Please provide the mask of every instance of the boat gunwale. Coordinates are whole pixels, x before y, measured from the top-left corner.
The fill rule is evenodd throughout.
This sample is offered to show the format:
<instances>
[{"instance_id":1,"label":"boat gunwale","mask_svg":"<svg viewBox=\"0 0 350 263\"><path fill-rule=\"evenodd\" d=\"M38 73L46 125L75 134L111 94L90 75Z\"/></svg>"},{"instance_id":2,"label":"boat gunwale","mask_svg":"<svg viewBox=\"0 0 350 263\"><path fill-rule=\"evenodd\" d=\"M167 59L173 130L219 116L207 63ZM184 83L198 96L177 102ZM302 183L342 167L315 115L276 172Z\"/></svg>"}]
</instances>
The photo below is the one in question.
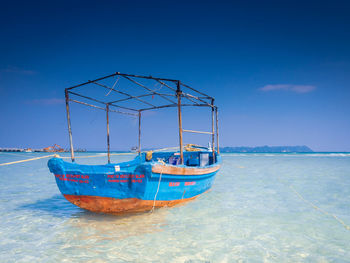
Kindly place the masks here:
<instances>
[{"instance_id":1,"label":"boat gunwale","mask_svg":"<svg viewBox=\"0 0 350 263\"><path fill-rule=\"evenodd\" d=\"M73 163L67 162L60 158L53 158L49 160L56 159L60 160L60 164L61 168L64 173L77 173L75 172L94 174L109 174L119 172L125 172L124 168L125 169L129 169L134 166L136 170L138 166L146 166L150 167L151 177L157 177L161 174L167 178L184 177L194 176L198 178L203 176L205 177L213 173L216 173L221 167L222 162L220 154L216 154L216 163L204 166L200 166L176 165L154 161L143 161L142 157L138 155L133 159L127 162L103 164L94 165ZM119 171L115 170L115 166L119 166ZM98 173L95 169L99 169Z\"/></svg>"},{"instance_id":2,"label":"boat gunwale","mask_svg":"<svg viewBox=\"0 0 350 263\"><path fill-rule=\"evenodd\" d=\"M204 175L216 172L220 169L221 165L221 160L219 160L215 163L210 165L202 166L194 166L180 165L164 164L157 162L153 163L152 166L152 173L158 174L177 175ZM219 157L219 155L216 156Z\"/></svg>"}]
</instances>

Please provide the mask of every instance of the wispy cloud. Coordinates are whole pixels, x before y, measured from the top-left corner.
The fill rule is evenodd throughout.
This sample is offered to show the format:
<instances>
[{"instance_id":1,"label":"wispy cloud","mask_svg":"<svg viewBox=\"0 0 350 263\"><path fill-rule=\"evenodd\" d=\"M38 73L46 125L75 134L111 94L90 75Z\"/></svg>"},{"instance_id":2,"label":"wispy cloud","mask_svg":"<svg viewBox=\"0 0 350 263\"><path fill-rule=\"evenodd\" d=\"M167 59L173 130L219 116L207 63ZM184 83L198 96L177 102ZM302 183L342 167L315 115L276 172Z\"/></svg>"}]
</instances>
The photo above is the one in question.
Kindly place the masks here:
<instances>
[{"instance_id":1,"label":"wispy cloud","mask_svg":"<svg viewBox=\"0 0 350 263\"><path fill-rule=\"evenodd\" d=\"M28 101L29 104L48 105L57 105L62 104L66 101L64 99L56 98L45 98L43 99L36 99Z\"/></svg>"},{"instance_id":2,"label":"wispy cloud","mask_svg":"<svg viewBox=\"0 0 350 263\"><path fill-rule=\"evenodd\" d=\"M303 85L285 84L270 84L268 85L263 86L265 87L260 88L260 90L266 92L282 90L286 91L290 91L298 93L306 93L311 92L316 89L316 86L308 85Z\"/></svg>"},{"instance_id":3,"label":"wispy cloud","mask_svg":"<svg viewBox=\"0 0 350 263\"><path fill-rule=\"evenodd\" d=\"M12 73L28 75L33 75L37 73L36 71L32 70L22 69L17 67L11 66L7 66L9 67L0 70L1 72L8 73Z\"/></svg>"}]
</instances>

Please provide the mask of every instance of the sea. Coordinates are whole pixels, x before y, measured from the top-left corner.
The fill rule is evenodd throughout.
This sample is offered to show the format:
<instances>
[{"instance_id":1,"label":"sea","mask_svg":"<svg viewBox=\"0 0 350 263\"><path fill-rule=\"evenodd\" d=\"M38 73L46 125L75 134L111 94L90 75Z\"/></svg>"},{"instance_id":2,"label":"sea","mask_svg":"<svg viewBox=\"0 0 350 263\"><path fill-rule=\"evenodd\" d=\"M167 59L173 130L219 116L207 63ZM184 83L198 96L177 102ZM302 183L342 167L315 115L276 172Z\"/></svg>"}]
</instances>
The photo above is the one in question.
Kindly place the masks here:
<instances>
[{"instance_id":1,"label":"sea","mask_svg":"<svg viewBox=\"0 0 350 263\"><path fill-rule=\"evenodd\" d=\"M193 201L170 208L163 208L150 212L125 216L117 216L92 213L79 208L66 201L57 188L54 177L49 171L47 164L48 159L42 159L0 167L0 262L213 262L350 262L350 153L274 154L242 154L222 153L223 165L217 175L212 189ZM17 153L1 152L0 163L4 163L42 156L46 153ZM99 153L93 158L79 158L77 162L84 164L106 164L106 157ZM129 161L133 156L112 156L112 162ZM76 153L80 156L87 156L93 153ZM62 152L61 156L70 156Z\"/></svg>"}]
</instances>

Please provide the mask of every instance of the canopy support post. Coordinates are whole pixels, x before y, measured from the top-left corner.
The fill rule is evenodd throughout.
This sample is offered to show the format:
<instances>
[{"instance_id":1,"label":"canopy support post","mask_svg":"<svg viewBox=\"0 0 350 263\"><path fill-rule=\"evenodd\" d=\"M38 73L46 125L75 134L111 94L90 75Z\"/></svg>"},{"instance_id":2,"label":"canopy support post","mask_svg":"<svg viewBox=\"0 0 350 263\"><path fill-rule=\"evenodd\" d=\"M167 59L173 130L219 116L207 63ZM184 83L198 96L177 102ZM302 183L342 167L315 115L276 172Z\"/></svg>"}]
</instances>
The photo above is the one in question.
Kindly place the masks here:
<instances>
[{"instance_id":1,"label":"canopy support post","mask_svg":"<svg viewBox=\"0 0 350 263\"><path fill-rule=\"evenodd\" d=\"M71 158L72 162L75 162L74 152L73 145L72 137L71 124L70 117L69 102L69 98L68 91L69 90L65 89L65 94L66 110L67 116L68 130L69 134L70 146Z\"/></svg>"},{"instance_id":2,"label":"canopy support post","mask_svg":"<svg viewBox=\"0 0 350 263\"><path fill-rule=\"evenodd\" d=\"M138 130L138 151L140 156L141 152L141 111L139 111L138 116L138 127L139 125Z\"/></svg>"},{"instance_id":3,"label":"canopy support post","mask_svg":"<svg viewBox=\"0 0 350 263\"><path fill-rule=\"evenodd\" d=\"M177 81L177 88L176 93L177 99L178 115L179 133L180 154L180 163L183 164L184 164L183 151L183 144L182 131L183 133L182 127L182 123L181 106L181 93L182 93L180 85L180 81Z\"/></svg>"},{"instance_id":4,"label":"canopy support post","mask_svg":"<svg viewBox=\"0 0 350 263\"><path fill-rule=\"evenodd\" d=\"M214 99L212 99L211 102L212 108L211 106L212 116L212 145L213 159L213 163L215 163L215 137L214 122Z\"/></svg>"},{"instance_id":5,"label":"canopy support post","mask_svg":"<svg viewBox=\"0 0 350 263\"><path fill-rule=\"evenodd\" d=\"M218 107L215 107L216 117L216 135L217 149L217 153L220 154L219 143L219 137L218 122Z\"/></svg>"},{"instance_id":6,"label":"canopy support post","mask_svg":"<svg viewBox=\"0 0 350 263\"><path fill-rule=\"evenodd\" d=\"M106 104L106 114L107 130L107 147L108 163L110 163L110 143L109 128L109 104Z\"/></svg>"}]
</instances>

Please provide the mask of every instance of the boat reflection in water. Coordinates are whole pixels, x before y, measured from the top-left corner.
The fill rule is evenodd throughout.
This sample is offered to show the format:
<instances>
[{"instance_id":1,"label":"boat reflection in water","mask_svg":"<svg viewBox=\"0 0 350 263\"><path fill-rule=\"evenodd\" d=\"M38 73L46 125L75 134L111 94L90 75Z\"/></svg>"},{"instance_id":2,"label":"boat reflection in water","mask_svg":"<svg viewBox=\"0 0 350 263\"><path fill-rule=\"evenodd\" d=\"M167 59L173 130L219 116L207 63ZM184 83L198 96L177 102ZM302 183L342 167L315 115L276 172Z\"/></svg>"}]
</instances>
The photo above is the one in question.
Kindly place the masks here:
<instances>
[{"instance_id":1,"label":"boat reflection in water","mask_svg":"<svg viewBox=\"0 0 350 263\"><path fill-rule=\"evenodd\" d=\"M131 237L135 237L163 231L162 228L168 224L166 220L169 210L167 208L159 210L155 213L136 213L119 216L104 214L98 214L89 212L79 213L73 216L64 223L66 229L68 225L71 230L70 235L64 238L71 239L72 242L77 243L83 240L99 241L108 240L116 241L117 240L122 240Z\"/></svg>"}]
</instances>

